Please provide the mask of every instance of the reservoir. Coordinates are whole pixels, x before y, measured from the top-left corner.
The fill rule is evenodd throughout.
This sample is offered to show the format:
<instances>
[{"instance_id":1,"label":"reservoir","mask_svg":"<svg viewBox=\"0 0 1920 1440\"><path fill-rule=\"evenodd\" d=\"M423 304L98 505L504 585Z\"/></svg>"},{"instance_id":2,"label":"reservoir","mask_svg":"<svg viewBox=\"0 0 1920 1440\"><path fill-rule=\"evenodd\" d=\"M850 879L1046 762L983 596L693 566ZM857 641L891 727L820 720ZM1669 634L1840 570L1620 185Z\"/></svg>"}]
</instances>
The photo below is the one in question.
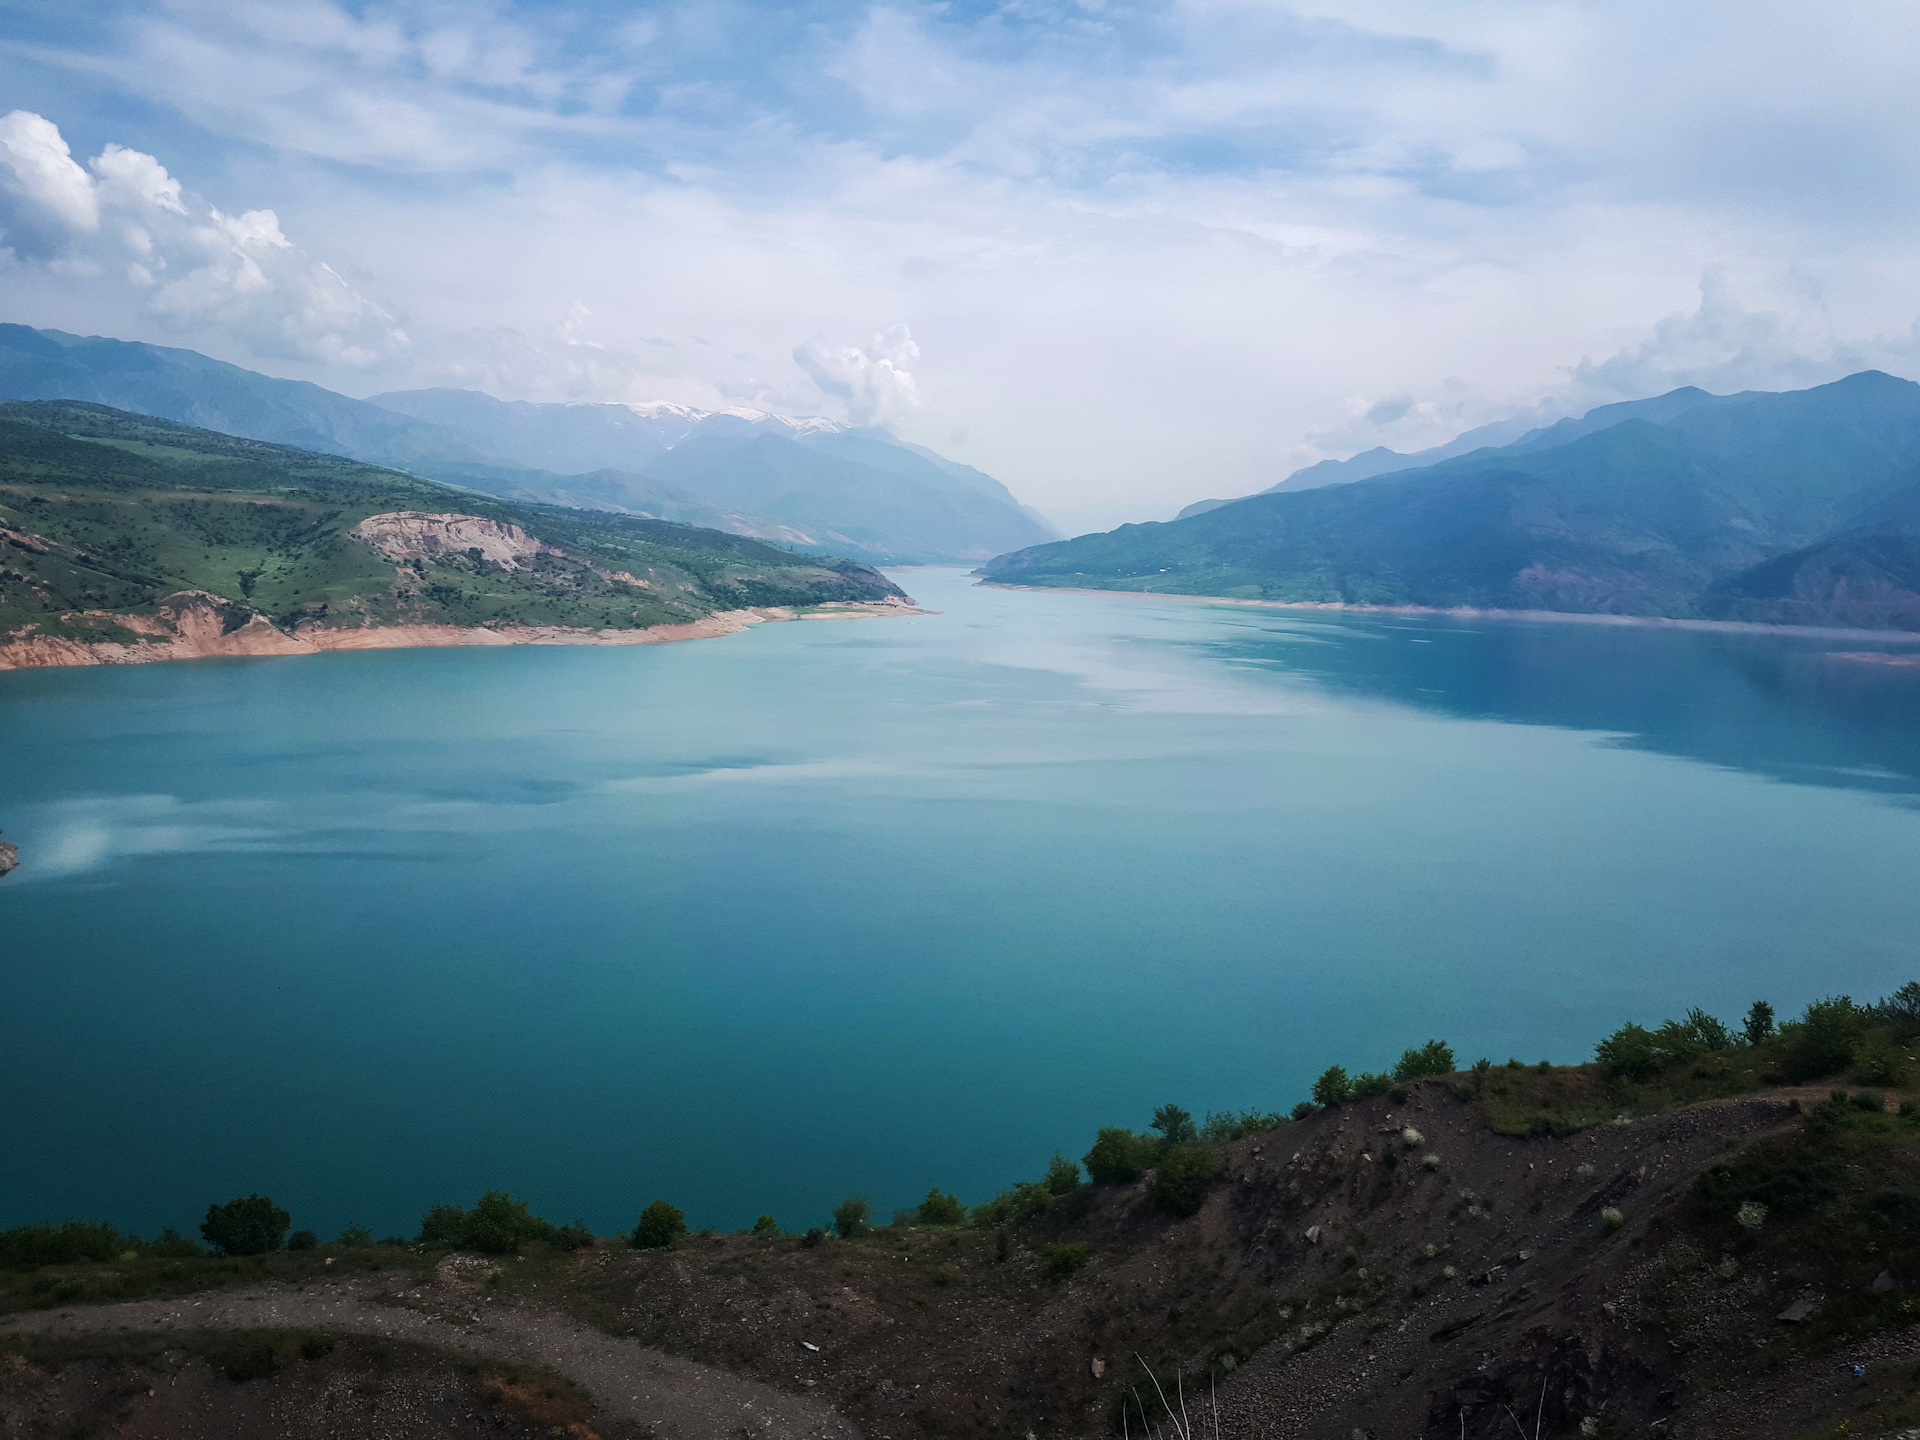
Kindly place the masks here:
<instances>
[{"instance_id":1,"label":"reservoir","mask_svg":"<svg viewBox=\"0 0 1920 1440\"><path fill-rule=\"evenodd\" d=\"M412 1235L426 1206L507 1187L551 1219L624 1229L656 1195L685 1207L691 1224L739 1229L763 1211L804 1229L848 1193L870 1194L881 1217L939 1185L972 1202L1172 1100L1194 1111L1291 1108L1326 1065L1375 1070L1433 1036L1472 1059L1584 1061L1605 1031L1703 1006L1733 1023L1759 997L1785 1014L1831 992L1873 1000L1920 973L1920 669L1846 657L1920 651L1908 642L1459 617L1348 614L980 588L958 570L904 570L894 577L934 615L762 625L730 638L650 647L423 650L0 674L0 825L21 863L0 885L0 1225L73 1217L192 1232L209 1202L260 1190L326 1238L351 1221Z\"/></svg>"}]
</instances>

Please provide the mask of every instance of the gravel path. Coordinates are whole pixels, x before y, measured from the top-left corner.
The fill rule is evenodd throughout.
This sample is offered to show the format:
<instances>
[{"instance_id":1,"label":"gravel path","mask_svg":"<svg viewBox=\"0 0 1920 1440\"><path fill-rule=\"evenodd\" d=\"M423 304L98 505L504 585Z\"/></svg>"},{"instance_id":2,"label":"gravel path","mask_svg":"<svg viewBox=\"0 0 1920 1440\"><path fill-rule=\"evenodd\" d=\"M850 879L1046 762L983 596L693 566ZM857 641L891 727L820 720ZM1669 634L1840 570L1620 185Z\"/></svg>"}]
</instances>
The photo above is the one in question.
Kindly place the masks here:
<instances>
[{"instance_id":1,"label":"gravel path","mask_svg":"<svg viewBox=\"0 0 1920 1440\"><path fill-rule=\"evenodd\" d=\"M427 1285L403 1297L362 1281L344 1281L313 1290L271 1286L183 1297L0 1316L0 1335L32 1333L57 1337L142 1331L307 1330L389 1337L494 1360L540 1366L566 1376L587 1390L608 1417L635 1422L666 1440L860 1440L860 1432L823 1402L797 1396L577 1324L548 1310L486 1302L458 1284ZM405 1302L428 1298L456 1303L421 1310Z\"/></svg>"}]
</instances>

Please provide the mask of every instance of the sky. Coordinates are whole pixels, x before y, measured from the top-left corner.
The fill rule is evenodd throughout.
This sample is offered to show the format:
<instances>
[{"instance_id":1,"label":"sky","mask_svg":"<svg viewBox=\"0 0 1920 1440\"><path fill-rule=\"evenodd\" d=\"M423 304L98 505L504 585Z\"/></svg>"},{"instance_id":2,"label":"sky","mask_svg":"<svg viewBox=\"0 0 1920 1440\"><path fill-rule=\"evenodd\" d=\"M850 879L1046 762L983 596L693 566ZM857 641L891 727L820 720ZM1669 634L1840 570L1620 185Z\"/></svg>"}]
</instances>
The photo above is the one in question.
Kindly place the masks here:
<instances>
[{"instance_id":1,"label":"sky","mask_svg":"<svg viewBox=\"0 0 1920 1440\"><path fill-rule=\"evenodd\" d=\"M467 386L507 398L743 405L873 423L987 470L1068 528L1163 517L1190 500L1259 490L1301 465L1382 445L1408 451L1516 414L1546 419L1691 383L1717 391L1814 385L1869 366L1920 378L1919 7L1893 0L1823 6L1775 0L1350 0L1346 3L835 3L336 3L330 0L0 3L0 319L171 344L358 395L430 385Z\"/></svg>"}]
</instances>

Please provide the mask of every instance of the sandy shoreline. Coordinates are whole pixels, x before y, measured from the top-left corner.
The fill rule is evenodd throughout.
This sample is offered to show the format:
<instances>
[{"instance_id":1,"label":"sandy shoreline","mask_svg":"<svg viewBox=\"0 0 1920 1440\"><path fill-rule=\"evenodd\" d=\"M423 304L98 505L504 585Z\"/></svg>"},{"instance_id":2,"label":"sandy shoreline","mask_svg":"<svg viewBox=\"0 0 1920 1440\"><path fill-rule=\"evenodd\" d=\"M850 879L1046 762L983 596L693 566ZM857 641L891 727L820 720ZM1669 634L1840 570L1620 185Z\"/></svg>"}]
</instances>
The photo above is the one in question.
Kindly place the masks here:
<instances>
[{"instance_id":1,"label":"sandy shoreline","mask_svg":"<svg viewBox=\"0 0 1920 1440\"><path fill-rule=\"evenodd\" d=\"M1866 640L1920 645L1920 633L1897 630L1873 630L1570 612L1469 607L1390 606L1331 602L1294 602L1238 597L1173 594L1164 592L1077 587L1030 586L984 581L976 582L984 588L1050 593L1130 597L1187 603L1283 610L1538 621L1850 640ZM1888 663L1876 655L1840 654L1832 658Z\"/></svg>"},{"instance_id":2,"label":"sandy shoreline","mask_svg":"<svg viewBox=\"0 0 1920 1440\"><path fill-rule=\"evenodd\" d=\"M535 645L612 646L648 645L725 636L771 621L852 618L925 613L909 603L853 602L803 613L787 607L756 607L718 612L695 621L633 630L514 625L486 626L410 625L307 629L289 634L258 614L230 633L225 628L224 603L212 596L196 597L155 617L112 615L114 622L155 638L130 644L30 635L0 644L0 670L132 664L211 658L308 655L350 650Z\"/></svg>"}]
</instances>

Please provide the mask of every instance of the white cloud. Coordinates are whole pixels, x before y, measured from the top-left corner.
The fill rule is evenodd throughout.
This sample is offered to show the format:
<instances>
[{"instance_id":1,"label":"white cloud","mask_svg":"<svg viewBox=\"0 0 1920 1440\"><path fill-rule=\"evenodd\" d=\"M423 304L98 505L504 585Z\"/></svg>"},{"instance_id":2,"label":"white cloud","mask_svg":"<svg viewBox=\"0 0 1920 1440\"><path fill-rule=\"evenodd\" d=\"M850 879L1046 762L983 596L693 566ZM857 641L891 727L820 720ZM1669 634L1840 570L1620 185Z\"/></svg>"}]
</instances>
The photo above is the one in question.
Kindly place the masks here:
<instances>
[{"instance_id":1,"label":"white cloud","mask_svg":"<svg viewBox=\"0 0 1920 1440\"><path fill-rule=\"evenodd\" d=\"M853 423L885 425L902 419L921 404L916 384L909 367L920 359L920 351L906 324L900 323L873 337L866 347L830 347L811 342L796 348L792 358L823 392L841 400Z\"/></svg>"},{"instance_id":2,"label":"white cloud","mask_svg":"<svg viewBox=\"0 0 1920 1440\"><path fill-rule=\"evenodd\" d=\"M257 208L234 216L196 202L190 209L179 182L151 155L110 143L84 169L75 162L57 126L35 113L16 111L0 119L0 242L22 262L39 262L70 283L130 288L143 314L175 332L237 340L256 356L304 359L352 367L369 365L405 346L406 338L389 317L327 266L302 253L282 232L275 211Z\"/></svg>"}]
</instances>

